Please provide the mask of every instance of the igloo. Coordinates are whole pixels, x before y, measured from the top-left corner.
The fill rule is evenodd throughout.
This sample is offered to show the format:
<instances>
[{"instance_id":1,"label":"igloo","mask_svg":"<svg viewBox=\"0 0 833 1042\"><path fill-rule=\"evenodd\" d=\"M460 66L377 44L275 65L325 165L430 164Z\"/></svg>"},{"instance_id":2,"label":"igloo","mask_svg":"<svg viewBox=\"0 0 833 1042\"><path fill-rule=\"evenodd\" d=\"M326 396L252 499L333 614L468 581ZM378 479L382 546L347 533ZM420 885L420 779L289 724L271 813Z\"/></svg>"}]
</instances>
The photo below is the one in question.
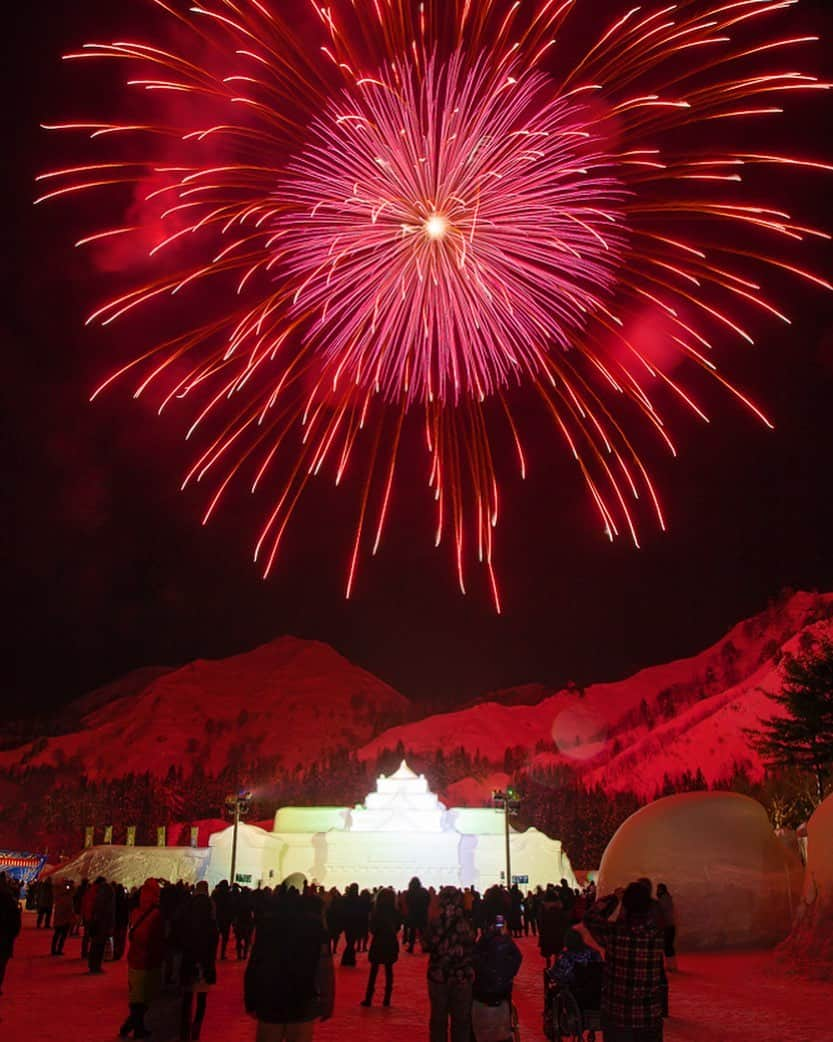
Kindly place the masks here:
<instances>
[{"instance_id":1,"label":"igloo","mask_svg":"<svg viewBox=\"0 0 833 1042\"><path fill-rule=\"evenodd\" d=\"M779 963L786 969L825 979L833 979L833 794L819 805L807 823L807 861L802 899L791 935L779 950Z\"/></svg>"},{"instance_id":2,"label":"igloo","mask_svg":"<svg viewBox=\"0 0 833 1042\"><path fill-rule=\"evenodd\" d=\"M616 832L602 857L598 887L599 894L605 894L642 876L667 885L675 903L680 949L774 945L789 933L800 893L803 871L800 859L774 836L764 808L751 798L732 792L692 792L659 799L634 813Z\"/></svg>"}]
</instances>

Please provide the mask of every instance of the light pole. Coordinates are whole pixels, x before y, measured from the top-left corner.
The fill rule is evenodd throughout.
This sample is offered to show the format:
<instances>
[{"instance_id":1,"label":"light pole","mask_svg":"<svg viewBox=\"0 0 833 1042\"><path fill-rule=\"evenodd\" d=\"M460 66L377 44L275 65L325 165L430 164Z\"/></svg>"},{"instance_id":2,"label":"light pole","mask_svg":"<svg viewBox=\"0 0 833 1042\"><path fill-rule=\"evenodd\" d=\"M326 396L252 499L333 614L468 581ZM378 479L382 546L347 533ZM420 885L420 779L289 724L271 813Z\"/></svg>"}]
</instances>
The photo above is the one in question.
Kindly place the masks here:
<instances>
[{"instance_id":1,"label":"light pole","mask_svg":"<svg viewBox=\"0 0 833 1042\"><path fill-rule=\"evenodd\" d=\"M251 807L252 793L242 790L234 794L228 794L225 799L225 809L233 818L233 829L230 885L234 885L235 879L238 832L239 819L247 816Z\"/></svg>"},{"instance_id":2,"label":"light pole","mask_svg":"<svg viewBox=\"0 0 833 1042\"><path fill-rule=\"evenodd\" d=\"M506 876L506 886L508 890L511 886L511 862L509 821L510 815L516 815L520 809L521 801L519 794L511 786L504 790L493 790L492 795L492 802L496 809L504 810L505 836Z\"/></svg>"}]
</instances>

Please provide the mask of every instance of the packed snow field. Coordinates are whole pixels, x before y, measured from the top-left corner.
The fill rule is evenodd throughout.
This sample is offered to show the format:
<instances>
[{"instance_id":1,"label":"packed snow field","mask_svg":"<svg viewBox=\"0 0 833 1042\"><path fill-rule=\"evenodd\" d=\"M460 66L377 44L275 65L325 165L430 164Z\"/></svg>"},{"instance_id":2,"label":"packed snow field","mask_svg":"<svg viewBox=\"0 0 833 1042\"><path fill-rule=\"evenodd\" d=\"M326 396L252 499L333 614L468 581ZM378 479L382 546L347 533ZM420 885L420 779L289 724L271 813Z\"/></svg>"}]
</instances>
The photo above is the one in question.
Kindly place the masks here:
<instances>
[{"instance_id":1,"label":"packed snow field","mask_svg":"<svg viewBox=\"0 0 833 1042\"><path fill-rule=\"evenodd\" d=\"M702 1042L714 1038L726 1042L833 1042L833 1022L830 984L793 979L773 972L771 952L690 953L680 957L681 972L671 977L670 1018L666 1021L665 1042ZM89 976L80 957L80 938L69 939L63 959L49 956L51 930L35 930L35 913L25 913L23 928L8 968L0 1005L0 1038L9 1042L112 1042L126 1013L126 964L106 963L104 976ZM360 1007L368 972L365 956L359 955L357 968L336 968L336 1012L331 1020L316 1026L315 1042L418 1042L427 1038L428 1006L425 979L426 957L402 954L397 965L392 1007ZM207 1014L201 1037L206 1042L254 1042L255 1022L245 1015L242 1002L243 964L233 959L218 964L218 983L209 996ZM518 940L525 957L514 988L522 1042L541 1042L542 962L533 938ZM178 998L162 999L148 1016L148 1025L153 1027L152 1042L175 1042Z\"/></svg>"}]
</instances>

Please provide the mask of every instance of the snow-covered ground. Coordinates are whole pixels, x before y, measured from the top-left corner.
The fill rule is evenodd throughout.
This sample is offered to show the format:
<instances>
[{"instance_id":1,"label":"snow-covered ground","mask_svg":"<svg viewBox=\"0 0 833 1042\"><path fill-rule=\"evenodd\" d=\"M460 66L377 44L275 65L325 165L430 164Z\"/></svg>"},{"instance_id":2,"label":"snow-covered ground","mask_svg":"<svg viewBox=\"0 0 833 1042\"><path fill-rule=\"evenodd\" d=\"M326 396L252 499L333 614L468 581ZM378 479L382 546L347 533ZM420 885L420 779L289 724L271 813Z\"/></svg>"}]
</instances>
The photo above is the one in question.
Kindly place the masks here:
<instances>
[{"instance_id":1,"label":"snow-covered ground","mask_svg":"<svg viewBox=\"0 0 833 1042\"><path fill-rule=\"evenodd\" d=\"M714 1038L726 1042L833 1042L833 1023L830 984L790 979L775 972L770 952L753 951L680 956L682 972L671 978L671 1017L666 1023L665 1042L705 1042ZM50 932L34 930L34 915L27 913L15 957L9 965L0 1008L0 1038L5 1042L112 1042L126 1011L126 964L106 963L103 977L88 977L79 956L80 941L71 938L62 960L48 956ZM426 958L403 955L398 962L392 1008L359 1007L366 979L366 963L361 955L357 969L338 969L335 1018L316 1027L315 1042L422 1042L427 1036ZM254 1024L242 1009L242 965L233 960L219 964L219 983L212 991L202 1037L205 1042L254 1042ZM521 941L525 959L515 988L523 1042L543 1040L540 1023L542 962L531 938ZM176 1015L174 998L161 1003L150 1023L155 1026L152 1042L170 1042L177 1037L159 1019Z\"/></svg>"}]
</instances>

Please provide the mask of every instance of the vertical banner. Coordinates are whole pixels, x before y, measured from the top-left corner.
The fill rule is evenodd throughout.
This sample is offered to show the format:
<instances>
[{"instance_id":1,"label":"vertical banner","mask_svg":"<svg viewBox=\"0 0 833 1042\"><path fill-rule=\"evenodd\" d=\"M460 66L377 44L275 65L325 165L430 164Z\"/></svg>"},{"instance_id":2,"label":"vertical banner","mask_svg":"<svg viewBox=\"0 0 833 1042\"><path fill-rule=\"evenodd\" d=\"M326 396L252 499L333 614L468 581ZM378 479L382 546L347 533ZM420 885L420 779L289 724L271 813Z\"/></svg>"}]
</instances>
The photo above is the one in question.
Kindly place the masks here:
<instances>
[{"instance_id":1,"label":"vertical banner","mask_svg":"<svg viewBox=\"0 0 833 1042\"><path fill-rule=\"evenodd\" d=\"M192 826L190 829L190 846L195 849L198 845L199 830L198 826Z\"/></svg>"},{"instance_id":2,"label":"vertical banner","mask_svg":"<svg viewBox=\"0 0 833 1042\"><path fill-rule=\"evenodd\" d=\"M166 826L159 826L157 829L157 846L162 847L166 846Z\"/></svg>"},{"instance_id":3,"label":"vertical banner","mask_svg":"<svg viewBox=\"0 0 833 1042\"><path fill-rule=\"evenodd\" d=\"M86 826L84 832L85 832L84 845L85 849L89 848L93 845L94 841L94 826Z\"/></svg>"},{"instance_id":4,"label":"vertical banner","mask_svg":"<svg viewBox=\"0 0 833 1042\"><path fill-rule=\"evenodd\" d=\"M113 840L113 826L109 825L105 826L104 833L103 844L112 844Z\"/></svg>"},{"instance_id":5,"label":"vertical banner","mask_svg":"<svg viewBox=\"0 0 833 1042\"><path fill-rule=\"evenodd\" d=\"M136 826L127 826L126 831L126 835L125 844L130 847L135 846L136 832Z\"/></svg>"}]
</instances>

